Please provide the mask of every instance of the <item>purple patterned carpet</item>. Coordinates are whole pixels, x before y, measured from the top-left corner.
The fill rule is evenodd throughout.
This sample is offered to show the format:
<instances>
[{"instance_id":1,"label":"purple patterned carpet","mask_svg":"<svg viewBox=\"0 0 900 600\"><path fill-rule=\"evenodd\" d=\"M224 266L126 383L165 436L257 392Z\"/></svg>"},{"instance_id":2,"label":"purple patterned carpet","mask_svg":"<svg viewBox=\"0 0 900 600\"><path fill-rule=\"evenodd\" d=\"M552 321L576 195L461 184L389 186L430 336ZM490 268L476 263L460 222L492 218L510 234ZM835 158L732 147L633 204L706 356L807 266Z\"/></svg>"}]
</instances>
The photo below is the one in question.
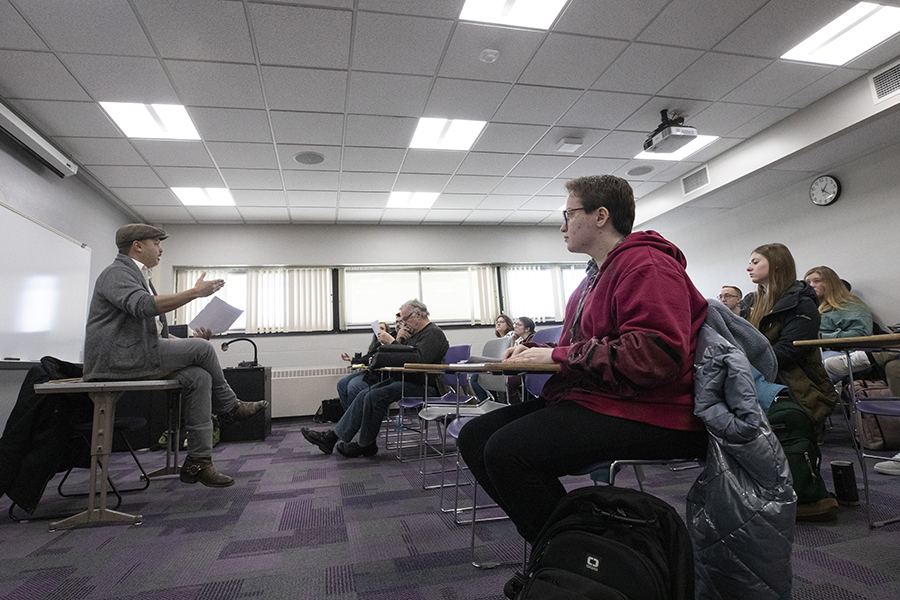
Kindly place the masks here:
<instances>
[{"instance_id":1,"label":"purple patterned carpet","mask_svg":"<svg viewBox=\"0 0 900 600\"><path fill-rule=\"evenodd\" d=\"M501 600L503 585L516 568L510 565L482 571L470 565L470 528L454 524L451 514L438 511L438 490L423 490L416 462L401 463L384 449L375 458L345 459L336 454L327 456L301 438L299 421L280 421L265 442L220 445L213 453L217 467L237 479L235 486L219 490L184 484L171 477L153 481L147 491L126 494L121 510L144 515L142 526L102 525L49 533L46 521L12 522L7 515L9 499L0 499L0 600L60 599L208 600L253 599L405 600ZM794 554L794 598L814 600L900 599L900 523L869 531L863 507L841 508L837 523L797 525ZM478 524L476 540L476 560L521 561L523 545L509 521ZM647 489L683 511L685 494L699 471L670 472L662 468L647 468ZM874 474L870 468L875 514L881 518L900 513L900 479ZM826 435L824 476L831 482L827 461L852 457L845 426L836 416L833 430ZM84 508L85 499L63 499L56 495L57 478L50 483L36 514L75 512ZM129 455L118 453L112 459L113 479L127 484L137 479L137 471ZM138 454L148 470L163 464L164 453L143 451ZM85 471L72 474L70 491L87 485ZM567 479L568 488L591 484L587 477ZM636 486L630 471L617 478L619 485Z\"/></svg>"}]
</instances>

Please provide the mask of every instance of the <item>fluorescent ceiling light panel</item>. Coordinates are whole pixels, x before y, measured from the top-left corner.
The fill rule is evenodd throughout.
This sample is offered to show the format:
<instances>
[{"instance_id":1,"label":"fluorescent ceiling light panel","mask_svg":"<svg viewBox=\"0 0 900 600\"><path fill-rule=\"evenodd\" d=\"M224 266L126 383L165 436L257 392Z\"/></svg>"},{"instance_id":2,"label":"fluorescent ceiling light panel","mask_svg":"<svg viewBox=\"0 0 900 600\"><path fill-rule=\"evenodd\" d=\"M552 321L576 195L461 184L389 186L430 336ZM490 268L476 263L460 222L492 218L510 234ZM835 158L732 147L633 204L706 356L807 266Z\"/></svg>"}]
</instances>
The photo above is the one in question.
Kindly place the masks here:
<instances>
[{"instance_id":1,"label":"fluorescent ceiling light panel","mask_svg":"<svg viewBox=\"0 0 900 600\"><path fill-rule=\"evenodd\" d=\"M173 187L172 190L184 206L234 206L235 203L230 192L227 188L201 188Z\"/></svg>"},{"instance_id":2,"label":"fluorescent ceiling light panel","mask_svg":"<svg viewBox=\"0 0 900 600\"><path fill-rule=\"evenodd\" d=\"M410 143L410 148L448 150L469 150L486 124L486 121L454 120L435 118L421 118Z\"/></svg>"},{"instance_id":3,"label":"fluorescent ceiling light panel","mask_svg":"<svg viewBox=\"0 0 900 600\"><path fill-rule=\"evenodd\" d=\"M474 21L492 24L540 29L546 30L551 26L567 0L466 0L460 15L460 20Z\"/></svg>"},{"instance_id":4,"label":"fluorescent ceiling light panel","mask_svg":"<svg viewBox=\"0 0 900 600\"><path fill-rule=\"evenodd\" d=\"M900 8L861 2L789 51L781 57L783 59L838 66L842 65L900 32Z\"/></svg>"},{"instance_id":5,"label":"fluorescent ceiling light panel","mask_svg":"<svg viewBox=\"0 0 900 600\"><path fill-rule=\"evenodd\" d=\"M416 208L414 209L431 208L439 195L439 193L427 192L408 192L396 191L391 193L386 208Z\"/></svg>"},{"instance_id":6,"label":"fluorescent ceiling light panel","mask_svg":"<svg viewBox=\"0 0 900 600\"><path fill-rule=\"evenodd\" d=\"M720 136L698 135L694 140L674 152L669 153L651 152L643 151L634 157L636 159L649 160L680 161L695 153L718 139Z\"/></svg>"},{"instance_id":7,"label":"fluorescent ceiling light panel","mask_svg":"<svg viewBox=\"0 0 900 600\"><path fill-rule=\"evenodd\" d=\"M103 108L125 134L128 138L175 139L200 140L199 135L186 111L185 107L180 105L109 102L99 102Z\"/></svg>"}]
</instances>

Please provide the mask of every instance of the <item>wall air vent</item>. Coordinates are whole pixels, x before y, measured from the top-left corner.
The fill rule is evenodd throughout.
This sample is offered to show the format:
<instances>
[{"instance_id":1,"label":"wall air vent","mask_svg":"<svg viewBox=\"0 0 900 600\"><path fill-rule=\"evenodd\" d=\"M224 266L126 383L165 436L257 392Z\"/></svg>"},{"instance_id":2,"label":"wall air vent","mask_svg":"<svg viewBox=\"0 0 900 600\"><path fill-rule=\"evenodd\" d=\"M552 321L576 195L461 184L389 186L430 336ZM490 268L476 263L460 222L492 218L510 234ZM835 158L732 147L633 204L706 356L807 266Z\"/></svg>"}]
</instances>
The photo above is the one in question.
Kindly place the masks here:
<instances>
[{"instance_id":1,"label":"wall air vent","mask_svg":"<svg viewBox=\"0 0 900 600\"><path fill-rule=\"evenodd\" d=\"M883 101L900 93L900 61L896 61L895 63L869 76L870 87L872 91L874 103L878 103Z\"/></svg>"},{"instance_id":2,"label":"wall air vent","mask_svg":"<svg viewBox=\"0 0 900 600\"><path fill-rule=\"evenodd\" d=\"M709 184L710 183L709 179L707 166L705 165L699 169L685 176L681 179L683 190L683 195L687 196L689 194Z\"/></svg>"}]
</instances>

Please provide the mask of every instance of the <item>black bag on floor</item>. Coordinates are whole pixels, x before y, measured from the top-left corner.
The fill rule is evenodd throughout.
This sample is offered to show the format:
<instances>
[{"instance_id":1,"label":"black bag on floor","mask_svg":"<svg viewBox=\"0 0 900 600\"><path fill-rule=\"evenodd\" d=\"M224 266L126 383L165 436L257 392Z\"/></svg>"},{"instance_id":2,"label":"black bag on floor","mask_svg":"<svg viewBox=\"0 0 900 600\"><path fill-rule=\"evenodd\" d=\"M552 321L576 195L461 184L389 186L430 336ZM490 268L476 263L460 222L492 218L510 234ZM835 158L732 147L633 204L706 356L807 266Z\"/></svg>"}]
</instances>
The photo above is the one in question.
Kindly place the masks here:
<instances>
[{"instance_id":1,"label":"black bag on floor","mask_svg":"<svg viewBox=\"0 0 900 600\"><path fill-rule=\"evenodd\" d=\"M561 500L535 542L525 574L516 574L506 585L504 593L515 600L561 600L565 599L606 600L692 600L694 596L694 569L691 542L683 521L674 508L654 496L631 489L606 486L575 489Z\"/></svg>"},{"instance_id":2,"label":"black bag on floor","mask_svg":"<svg viewBox=\"0 0 900 600\"><path fill-rule=\"evenodd\" d=\"M780 400L772 404L767 415L772 429L781 444L789 463L798 505L813 504L830 496L820 473L821 461L821 454L818 446L817 435L814 424L804 409L796 402L789 400Z\"/></svg>"},{"instance_id":3,"label":"black bag on floor","mask_svg":"<svg viewBox=\"0 0 900 600\"><path fill-rule=\"evenodd\" d=\"M345 412L338 397L334 399L323 400L319 408L313 418L313 421L317 423L333 422L335 423L339 421Z\"/></svg>"}]
</instances>

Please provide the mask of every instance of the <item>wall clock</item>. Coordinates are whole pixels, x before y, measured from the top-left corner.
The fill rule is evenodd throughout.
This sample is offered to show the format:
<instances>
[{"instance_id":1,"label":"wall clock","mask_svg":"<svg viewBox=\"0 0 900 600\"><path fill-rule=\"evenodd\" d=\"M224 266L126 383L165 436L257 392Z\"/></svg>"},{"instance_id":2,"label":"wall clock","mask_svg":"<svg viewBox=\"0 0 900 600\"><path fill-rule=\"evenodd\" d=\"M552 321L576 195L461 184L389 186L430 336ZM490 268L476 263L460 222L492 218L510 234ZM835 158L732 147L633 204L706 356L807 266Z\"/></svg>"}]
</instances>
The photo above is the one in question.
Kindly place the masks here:
<instances>
[{"instance_id":1,"label":"wall clock","mask_svg":"<svg viewBox=\"0 0 900 600\"><path fill-rule=\"evenodd\" d=\"M833 203L839 198L841 191L841 187L840 183L835 177L828 175L818 177L812 183L809 190L809 197L814 204L821 206L826 206Z\"/></svg>"}]
</instances>

